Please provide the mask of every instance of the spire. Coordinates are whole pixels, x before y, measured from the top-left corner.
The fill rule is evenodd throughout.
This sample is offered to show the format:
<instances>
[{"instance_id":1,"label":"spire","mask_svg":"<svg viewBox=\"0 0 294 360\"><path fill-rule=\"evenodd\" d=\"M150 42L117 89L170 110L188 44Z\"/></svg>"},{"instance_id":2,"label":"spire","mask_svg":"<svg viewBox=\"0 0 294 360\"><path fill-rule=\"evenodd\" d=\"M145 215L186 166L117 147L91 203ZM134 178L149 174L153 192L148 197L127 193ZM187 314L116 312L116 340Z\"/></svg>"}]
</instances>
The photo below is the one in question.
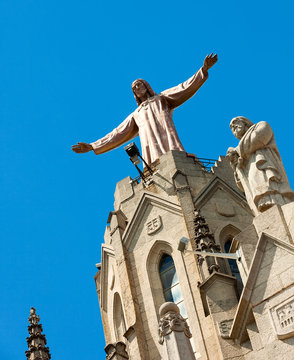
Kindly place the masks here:
<instances>
[{"instance_id":1,"label":"spire","mask_svg":"<svg viewBox=\"0 0 294 360\"><path fill-rule=\"evenodd\" d=\"M220 246L215 243L214 235L210 232L209 227L204 217L200 214L200 210L195 210L194 213L195 217L194 218L194 232L195 236L194 237L196 248L196 250L200 251L209 252L220 252ZM206 257L206 270L203 274L205 278L211 274L215 271L219 271L220 269L219 265L216 262L214 257ZM199 266L201 267L203 263L204 259L201 255L197 255L198 261Z\"/></svg>"},{"instance_id":2,"label":"spire","mask_svg":"<svg viewBox=\"0 0 294 360\"><path fill-rule=\"evenodd\" d=\"M45 346L47 342L46 339L45 334L42 334L43 329L41 324L39 324L40 319L38 315L36 315L36 309L32 307L30 311L30 317L28 318L30 325L28 326L28 330L30 335L27 339L29 350L25 352L26 356L28 360L48 360L52 358L49 352L49 347Z\"/></svg>"}]
</instances>

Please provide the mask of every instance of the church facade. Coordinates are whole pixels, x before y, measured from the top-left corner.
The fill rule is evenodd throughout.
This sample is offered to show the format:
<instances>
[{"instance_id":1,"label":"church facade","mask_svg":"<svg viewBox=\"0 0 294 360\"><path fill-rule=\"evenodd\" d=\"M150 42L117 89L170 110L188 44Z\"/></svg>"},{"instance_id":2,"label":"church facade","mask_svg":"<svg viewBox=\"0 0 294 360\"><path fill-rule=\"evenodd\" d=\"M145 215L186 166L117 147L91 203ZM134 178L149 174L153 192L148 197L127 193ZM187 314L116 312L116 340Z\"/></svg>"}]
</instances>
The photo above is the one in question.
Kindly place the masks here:
<instances>
[{"instance_id":1,"label":"church facade","mask_svg":"<svg viewBox=\"0 0 294 360\"><path fill-rule=\"evenodd\" d=\"M125 359L137 360L244 359L294 359L294 202L282 206L276 205L254 217L243 194L236 186L231 167L225 158L221 157L209 171L197 157L178 150L172 150L161 156L154 168L154 173L146 183L133 181L129 176L118 183L115 192L114 211L110 212L101 251L101 259L95 279L106 342L106 359L120 360ZM178 250L181 239L187 242L187 252ZM218 254L237 254L238 259L227 259ZM192 251L202 252L195 255Z\"/></svg>"}]
</instances>

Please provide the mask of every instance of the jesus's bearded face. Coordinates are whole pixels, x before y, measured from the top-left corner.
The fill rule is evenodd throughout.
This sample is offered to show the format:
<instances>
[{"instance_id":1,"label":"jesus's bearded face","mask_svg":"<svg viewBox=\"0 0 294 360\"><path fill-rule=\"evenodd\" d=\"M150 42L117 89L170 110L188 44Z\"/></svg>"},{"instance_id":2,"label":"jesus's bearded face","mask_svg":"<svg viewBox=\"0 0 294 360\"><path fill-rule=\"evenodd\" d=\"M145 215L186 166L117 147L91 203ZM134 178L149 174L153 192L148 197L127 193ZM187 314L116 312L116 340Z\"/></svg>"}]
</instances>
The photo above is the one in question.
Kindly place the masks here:
<instances>
[{"instance_id":1,"label":"jesus's bearded face","mask_svg":"<svg viewBox=\"0 0 294 360\"><path fill-rule=\"evenodd\" d=\"M147 89L144 83L140 81L137 81L133 86L133 90L138 98L141 98L143 96L147 93Z\"/></svg>"}]
</instances>

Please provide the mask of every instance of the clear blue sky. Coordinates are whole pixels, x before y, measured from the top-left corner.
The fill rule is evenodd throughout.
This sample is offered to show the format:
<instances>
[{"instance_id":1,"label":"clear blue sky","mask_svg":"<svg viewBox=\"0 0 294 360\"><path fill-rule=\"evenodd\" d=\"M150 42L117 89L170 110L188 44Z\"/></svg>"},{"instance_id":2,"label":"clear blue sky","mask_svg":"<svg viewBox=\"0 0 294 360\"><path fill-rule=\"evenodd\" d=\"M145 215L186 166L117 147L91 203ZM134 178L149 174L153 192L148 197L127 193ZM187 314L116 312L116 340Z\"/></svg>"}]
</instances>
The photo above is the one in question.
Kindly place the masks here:
<instances>
[{"instance_id":1,"label":"clear blue sky","mask_svg":"<svg viewBox=\"0 0 294 360\"><path fill-rule=\"evenodd\" d=\"M95 263L100 262L100 250L109 211L113 209L113 196L116 182L125 177L136 173L122 147L102 156L90 154L76 155L69 147L78 141L94 141L119 124L136 106L130 86L134 79L141 77L149 81L155 91L159 92L185 80L200 67L207 53L217 52L220 60L211 71L209 79L194 98L175 111L174 118L180 137L187 151L200 157L215 158L237 143L230 131L229 124L232 117L239 115L248 116L254 123L265 119L272 125L290 182L294 187L293 150L293 112L292 105L294 72L293 67L293 6L291 1L153 1L146 2L130 1L101 2L92 0L24 0L0 0L0 133L1 179L0 224L1 244L0 259L1 281L0 312L0 359L7 360L25 358L28 314L31 306L35 306L41 318L53 359L90 360L104 358L104 338L93 276L96 272Z\"/></svg>"}]
</instances>

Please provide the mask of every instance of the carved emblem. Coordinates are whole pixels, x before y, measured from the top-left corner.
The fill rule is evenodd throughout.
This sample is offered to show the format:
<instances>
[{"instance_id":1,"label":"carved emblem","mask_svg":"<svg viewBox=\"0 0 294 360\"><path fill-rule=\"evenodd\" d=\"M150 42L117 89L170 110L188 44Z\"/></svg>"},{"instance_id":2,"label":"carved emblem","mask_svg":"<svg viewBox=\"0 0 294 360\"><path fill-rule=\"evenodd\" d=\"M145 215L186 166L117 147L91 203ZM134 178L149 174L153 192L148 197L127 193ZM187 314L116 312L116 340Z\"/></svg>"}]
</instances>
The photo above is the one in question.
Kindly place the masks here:
<instances>
[{"instance_id":1,"label":"carved emblem","mask_svg":"<svg viewBox=\"0 0 294 360\"><path fill-rule=\"evenodd\" d=\"M229 336L233 321L233 319L228 319L230 320L226 320L219 322L218 321L218 326L220 335L224 338L229 338Z\"/></svg>"},{"instance_id":2,"label":"carved emblem","mask_svg":"<svg viewBox=\"0 0 294 360\"><path fill-rule=\"evenodd\" d=\"M280 304L270 309L270 314L273 326L277 335L278 339L285 339L294 336L294 299L293 297L287 300Z\"/></svg>"},{"instance_id":3,"label":"carved emblem","mask_svg":"<svg viewBox=\"0 0 294 360\"><path fill-rule=\"evenodd\" d=\"M162 225L162 221L160 216L157 216L157 217L147 222L146 226L147 234L150 235L154 234L155 233L160 229Z\"/></svg>"}]
</instances>

